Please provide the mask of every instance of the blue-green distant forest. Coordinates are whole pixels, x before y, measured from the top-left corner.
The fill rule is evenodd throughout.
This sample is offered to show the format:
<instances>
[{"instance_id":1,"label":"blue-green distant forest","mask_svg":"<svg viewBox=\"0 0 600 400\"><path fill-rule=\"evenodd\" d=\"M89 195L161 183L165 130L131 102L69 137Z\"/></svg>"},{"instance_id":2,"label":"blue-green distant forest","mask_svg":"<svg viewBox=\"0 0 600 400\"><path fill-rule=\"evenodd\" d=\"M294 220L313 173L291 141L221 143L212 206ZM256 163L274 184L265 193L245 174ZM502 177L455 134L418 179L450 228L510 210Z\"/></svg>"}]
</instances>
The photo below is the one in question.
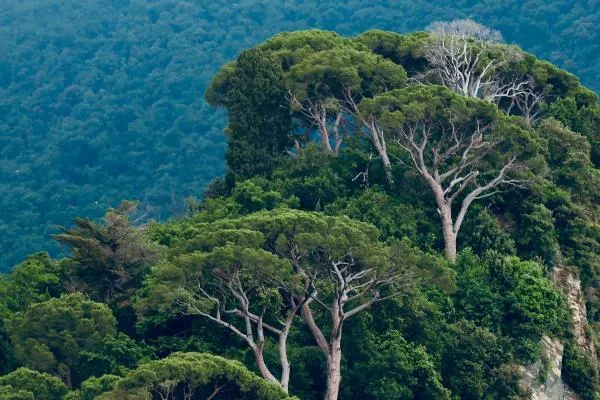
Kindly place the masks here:
<instances>
[{"instance_id":1,"label":"blue-green distant forest","mask_svg":"<svg viewBox=\"0 0 600 400\"><path fill-rule=\"evenodd\" d=\"M45 250L57 255L62 249L50 236L78 216L97 218L124 198L141 200L140 217L162 219L185 212L185 197L201 197L204 188L215 177L224 175L225 112L211 108L202 95L215 72L240 52L278 32L310 28L330 29L347 36L375 28L404 32L424 29L430 22L468 17L502 32L505 40L578 75L586 86L600 92L600 6L596 0L515 0L505 1L373 0L369 1L309 0L268 1L264 0L225 1L221 0L109 0L79 1L23 0L0 2L0 194L0 270L7 270L32 251Z\"/></svg>"}]
</instances>

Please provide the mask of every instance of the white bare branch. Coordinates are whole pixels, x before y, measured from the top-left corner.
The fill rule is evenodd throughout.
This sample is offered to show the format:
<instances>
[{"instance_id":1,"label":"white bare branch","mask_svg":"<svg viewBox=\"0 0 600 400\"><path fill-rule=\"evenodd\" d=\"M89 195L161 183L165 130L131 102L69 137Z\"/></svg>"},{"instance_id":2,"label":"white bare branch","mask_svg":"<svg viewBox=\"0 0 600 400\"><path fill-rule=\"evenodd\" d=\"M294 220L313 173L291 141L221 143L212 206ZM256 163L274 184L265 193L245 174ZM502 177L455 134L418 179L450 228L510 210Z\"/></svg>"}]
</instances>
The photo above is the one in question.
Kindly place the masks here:
<instances>
[{"instance_id":1,"label":"white bare branch","mask_svg":"<svg viewBox=\"0 0 600 400\"><path fill-rule=\"evenodd\" d=\"M487 175L478 169L487 155L496 148L499 143L489 138L485 134L491 127L478 119L471 125L457 126L450 120L447 127L436 125L423 120L418 123L405 123L392 129L398 144L410 157L412 166L424 179L433 192L442 223L447 257L453 259L456 255L456 239L467 211L473 201L489 197L500 192L504 186L522 186L522 182L512 176L514 171L525 168L516 162L516 156L509 157L496 176L487 178L481 181L482 177ZM453 214L453 205L462 198L456 219Z\"/></svg>"},{"instance_id":2,"label":"white bare branch","mask_svg":"<svg viewBox=\"0 0 600 400\"><path fill-rule=\"evenodd\" d=\"M293 320L303 305L293 302L282 305L284 317L282 321L278 317L273 318L280 323L279 328L265 321L267 307L263 305L258 313L251 312L251 297L249 293L257 288L249 287L240 275L240 271L236 267L226 272L218 270L213 271L212 275L215 282L205 282L198 280L185 286L191 298L187 299L177 299L177 303L182 309L182 313L189 315L198 315L208 319L229 330L245 341L253 352L260 373L266 379L279 384L283 390L288 391L290 371L290 366L287 356L287 339ZM275 336L279 342L279 347L281 374L278 380L266 365L264 358L265 331ZM228 298L235 303L234 307L228 309L226 303ZM200 307L199 303L208 301L213 307ZM282 287L283 295L291 296L287 288Z\"/></svg>"},{"instance_id":3,"label":"white bare branch","mask_svg":"<svg viewBox=\"0 0 600 400\"><path fill-rule=\"evenodd\" d=\"M429 70L412 78L412 81L420 83L441 83L455 92L468 97L479 98L498 104L502 99L514 99L533 92L534 83L532 77L514 77L508 80L503 69L506 65L521 59L522 55L516 50L510 47L498 48L496 43L501 41L500 33L470 20L460 20L451 22L436 22L430 26L429 31L433 37L423 48L424 57L430 64Z\"/></svg>"}]
</instances>

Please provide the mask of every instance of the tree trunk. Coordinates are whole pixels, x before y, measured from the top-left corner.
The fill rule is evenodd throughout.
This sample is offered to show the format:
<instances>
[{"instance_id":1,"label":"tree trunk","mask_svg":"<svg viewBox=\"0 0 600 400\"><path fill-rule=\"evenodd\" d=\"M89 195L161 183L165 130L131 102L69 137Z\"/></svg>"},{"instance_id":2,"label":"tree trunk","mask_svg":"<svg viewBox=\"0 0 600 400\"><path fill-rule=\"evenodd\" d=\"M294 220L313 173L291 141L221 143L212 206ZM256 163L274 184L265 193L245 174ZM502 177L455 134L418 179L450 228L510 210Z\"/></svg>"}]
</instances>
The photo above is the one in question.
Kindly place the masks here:
<instances>
[{"instance_id":1,"label":"tree trunk","mask_svg":"<svg viewBox=\"0 0 600 400\"><path fill-rule=\"evenodd\" d=\"M321 143L327 153L333 153L333 150L331 146L328 128L327 125L327 113L322 105L318 108L317 125L319 131Z\"/></svg>"},{"instance_id":2,"label":"tree trunk","mask_svg":"<svg viewBox=\"0 0 600 400\"><path fill-rule=\"evenodd\" d=\"M445 255L450 261L454 261L456 259L457 251L457 246L456 244L457 240L457 236L454 230L452 221L451 216L447 216L448 212L442 211L442 216L441 214L443 229L443 233L445 248Z\"/></svg>"},{"instance_id":3,"label":"tree trunk","mask_svg":"<svg viewBox=\"0 0 600 400\"><path fill-rule=\"evenodd\" d=\"M389 157L387 153L387 149L385 144L385 140L382 133L380 138L380 132L372 120L370 126L371 134L371 140L381 159L383 164L386 176L387 181L390 186L393 185L393 180L391 163Z\"/></svg>"},{"instance_id":4,"label":"tree trunk","mask_svg":"<svg viewBox=\"0 0 600 400\"><path fill-rule=\"evenodd\" d=\"M388 156L386 152L382 152L381 156L384 167L385 172L387 181L390 186L394 183L393 179L391 163Z\"/></svg>"},{"instance_id":5,"label":"tree trunk","mask_svg":"<svg viewBox=\"0 0 600 400\"><path fill-rule=\"evenodd\" d=\"M265 362L263 353L262 349L262 345L258 345L254 346L253 350L258 369L262 377L267 380L276 383L281 386L281 384L277 378L270 372Z\"/></svg>"},{"instance_id":6,"label":"tree trunk","mask_svg":"<svg viewBox=\"0 0 600 400\"><path fill-rule=\"evenodd\" d=\"M285 392L287 393L288 391L290 372L290 364L287 355L287 333L280 335L279 342L279 346L280 362L282 370L281 375L281 379L280 384Z\"/></svg>"},{"instance_id":7,"label":"tree trunk","mask_svg":"<svg viewBox=\"0 0 600 400\"><path fill-rule=\"evenodd\" d=\"M338 400L339 391L341 379L341 359L342 355L341 344L341 332L333 338L330 347L330 353L327 358L327 390L324 399L327 400Z\"/></svg>"},{"instance_id":8,"label":"tree trunk","mask_svg":"<svg viewBox=\"0 0 600 400\"><path fill-rule=\"evenodd\" d=\"M329 133L326 126L320 126L319 128L321 141L324 148L327 153L333 153L333 149L332 149L330 140Z\"/></svg>"}]
</instances>

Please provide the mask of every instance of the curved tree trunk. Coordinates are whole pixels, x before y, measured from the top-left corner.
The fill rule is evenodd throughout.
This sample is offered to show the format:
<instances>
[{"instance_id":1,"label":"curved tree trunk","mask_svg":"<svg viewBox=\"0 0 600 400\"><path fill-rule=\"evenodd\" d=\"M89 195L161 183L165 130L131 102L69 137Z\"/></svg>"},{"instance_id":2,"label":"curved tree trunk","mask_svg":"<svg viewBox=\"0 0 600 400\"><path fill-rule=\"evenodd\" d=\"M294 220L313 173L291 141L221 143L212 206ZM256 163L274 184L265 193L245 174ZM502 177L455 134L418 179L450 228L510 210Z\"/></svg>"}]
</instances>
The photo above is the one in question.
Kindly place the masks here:
<instances>
[{"instance_id":1,"label":"curved tree trunk","mask_svg":"<svg viewBox=\"0 0 600 400\"><path fill-rule=\"evenodd\" d=\"M258 369L262 377L267 380L275 383L280 386L282 386L279 380L271 373L266 364L264 359L264 355L262 349L262 345L258 345L253 348L253 351Z\"/></svg>"}]
</instances>

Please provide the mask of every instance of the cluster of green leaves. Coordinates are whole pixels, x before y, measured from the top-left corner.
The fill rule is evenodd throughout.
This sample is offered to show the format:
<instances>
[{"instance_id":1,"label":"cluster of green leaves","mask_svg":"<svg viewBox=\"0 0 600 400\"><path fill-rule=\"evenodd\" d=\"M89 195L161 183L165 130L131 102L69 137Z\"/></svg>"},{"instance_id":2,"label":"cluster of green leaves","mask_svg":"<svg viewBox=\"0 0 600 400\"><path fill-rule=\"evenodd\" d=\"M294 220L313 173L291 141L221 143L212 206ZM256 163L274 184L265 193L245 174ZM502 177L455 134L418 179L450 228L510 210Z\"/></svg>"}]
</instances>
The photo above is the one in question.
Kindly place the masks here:
<instances>
[{"instance_id":1,"label":"cluster of green leaves","mask_svg":"<svg viewBox=\"0 0 600 400\"><path fill-rule=\"evenodd\" d=\"M534 362L537 357L537 345L543 334L549 333L563 337L566 333L565 321L569 318L564 301L556 291L552 283L545 278L543 268L540 264L528 261L522 261L515 257L504 258L493 252L486 252L485 257L480 258L465 250L457 261L457 289L454 295L457 317L475 321L478 325L493 331L501 330L513 343L515 355L521 361L529 363Z\"/></svg>"},{"instance_id":2,"label":"cluster of green leaves","mask_svg":"<svg viewBox=\"0 0 600 400\"><path fill-rule=\"evenodd\" d=\"M121 208L107 212L103 225L82 219L76 220L77 226L57 238L69 243L73 250L72 257L58 261L53 260L45 253L34 254L0 279L0 372L0 400L80 400L152 397L160 393L178 398L206 398L213 394L219 398L289 399L279 387L263 380L238 362L202 353L176 354L162 360L152 361L160 352L159 347L146 346L144 337L135 335L135 314L129 312L133 298L141 290L142 281L154 259L147 257L154 252L140 231L129 225L126 212L132 204L125 201ZM109 287L111 296L105 295Z\"/></svg>"},{"instance_id":3,"label":"cluster of green leaves","mask_svg":"<svg viewBox=\"0 0 600 400\"><path fill-rule=\"evenodd\" d=\"M505 39L578 74L586 84L598 91L598 34L595 28L600 17L598 8L586 1L508 1L492 3L467 0L439 1L374 1L302 0L275 3L265 0L241 0L233 6L226 2L165 0L103 0L83 3L73 0L59 2L26 0L7 4L0 16L2 43L0 49L0 188L4 194L0 203L0 232L2 236L0 269L7 270L33 251L45 249L55 256L61 247L47 237L76 216L100 218L104 210L122 198L139 199L156 219L182 211L182 199L190 194L198 197L211 179L224 174L225 141L221 133L225 122L223 113L213 111L199 94L203 92L218 69L240 52L281 31L315 28L334 30L343 35L355 35L373 27L405 32L423 29L433 21L470 17L503 32ZM555 107L562 120L592 127L599 124L597 111L573 112L578 104L567 102ZM380 43L377 50L406 66L409 73L421 66L411 58L416 44L404 43L401 49L389 49L389 43Z\"/></svg>"},{"instance_id":4,"label":"cluster of green leaves","mask_svg":"<svg viewBox=\"0 0 600 400\"><path fill-rule=\"evenodd\" d=\"M597 388L594 386L592 377L596 374L592 360L572 339L566 343L564 348L563 371L565 381L578 392L583 400L593 400L597 398Z\"/></svg>"},{"instance_id":5,"label":"cluster of green leaves","mask_svg":"<svg viewBox=\"0 0 600 400\"><path fill-rule=\"evenodd\" d=\"M228 360L221 357L199 353L175 353L163 359L149 362L141 365L113 384L114 389L98 397L97 400L150 398L158 393L165 398L190 399L213 398L226 399L275 400L292 399L281 391L279 387L260 378L251 372L239 362Z\"/></svg>"}]
</instances>

